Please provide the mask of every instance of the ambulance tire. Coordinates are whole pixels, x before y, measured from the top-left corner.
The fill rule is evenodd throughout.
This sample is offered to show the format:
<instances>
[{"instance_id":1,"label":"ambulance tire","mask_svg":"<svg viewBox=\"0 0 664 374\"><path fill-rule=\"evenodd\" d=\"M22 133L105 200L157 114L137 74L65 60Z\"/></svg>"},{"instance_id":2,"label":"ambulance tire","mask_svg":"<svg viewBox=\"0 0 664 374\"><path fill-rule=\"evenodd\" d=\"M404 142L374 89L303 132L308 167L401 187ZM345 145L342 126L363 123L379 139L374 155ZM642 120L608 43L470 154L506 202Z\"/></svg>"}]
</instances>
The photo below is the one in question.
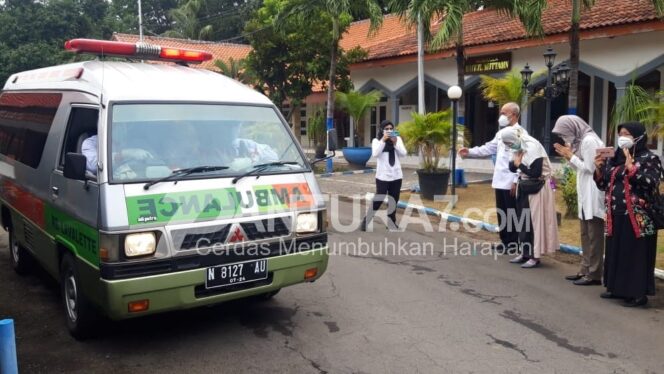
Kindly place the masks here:
<instances>
[{"instance_id":1,"label":"ambulance tire","mask_svg":"<svg viewBox=\"0 0 664 374\"><path fill-rule=\"evenodd\" d=\"M33 264L33 260L29 252L23 247L20 244L16 238L13 227L9 226L7 229L9 238L10 260L11 265L15 272L20 275L25 275L29 273L31 269Z\"/></svg>"},{"instance_id":2,"label":"ambulance tire","mask_svg":"<svg viewBox=\"0 0 664 374\"><path fill-rule=\"evenodd\" d=\"M71 335L78 340L83 340L95 336L97 331L96 326L99 319L97 312L81 290L80 286L81 282L76 266L74 257L69 253L65 253L61 261L60 272L60 279L61 291L67 327Z\"/></svg>"}]
</instances>

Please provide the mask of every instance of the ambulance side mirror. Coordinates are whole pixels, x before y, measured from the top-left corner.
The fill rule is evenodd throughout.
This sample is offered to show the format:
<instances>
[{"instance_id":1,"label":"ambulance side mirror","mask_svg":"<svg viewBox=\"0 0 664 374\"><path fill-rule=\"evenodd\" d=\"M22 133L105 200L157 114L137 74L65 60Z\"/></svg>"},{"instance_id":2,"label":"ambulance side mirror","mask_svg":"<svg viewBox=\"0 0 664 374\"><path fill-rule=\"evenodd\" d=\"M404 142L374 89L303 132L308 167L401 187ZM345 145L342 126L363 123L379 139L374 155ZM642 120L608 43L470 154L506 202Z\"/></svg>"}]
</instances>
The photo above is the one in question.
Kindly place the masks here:
<instances>
[{"instance_id":1,"label":"ambulance side mirror","mask_svg":"<svg viewBox=\"0 0 664 374\"><path fill-rule=\"evenodd\" d=\"M336 129L329 129L331 130L327 130L327 147L329 151L333 151L333 152L337 150L337 134Z\"/></svg>"},{"instance_id":2,"label":"ambulance side mirror","mask_svg":"<svg viewBox=\"0 0 664 374\"><path fill-rule=\"evenodd\" d=\"M86 180L86 157L82 154L69 152L65 156L65 160L63 174L65 178L77 180Z\"/></svg>"}]
</instances>

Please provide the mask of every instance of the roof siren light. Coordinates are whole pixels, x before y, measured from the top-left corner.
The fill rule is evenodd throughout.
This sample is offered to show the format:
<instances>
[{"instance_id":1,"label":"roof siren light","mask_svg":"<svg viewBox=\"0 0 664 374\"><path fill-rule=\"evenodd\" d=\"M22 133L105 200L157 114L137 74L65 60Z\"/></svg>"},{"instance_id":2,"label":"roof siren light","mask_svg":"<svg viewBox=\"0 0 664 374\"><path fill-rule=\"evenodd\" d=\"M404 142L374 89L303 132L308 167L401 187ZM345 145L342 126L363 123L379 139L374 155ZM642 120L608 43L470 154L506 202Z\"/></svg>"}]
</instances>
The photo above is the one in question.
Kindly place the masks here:
<instances>
[{"instance_id":1,"label":"roof siren light","mask_svg":"<svg viewBox=\"0 0 664 374\"><path fill-rule=\"evenodd\" d=\"M102 55L125 57L132 57L140 59L195 63L197 64L212 59L212 54L204 51L180 49L176 48L164 47L158 45L143 43L132 43L112 41L88 39L73 39L65 42L65 49L77 53L88 53Z\"/></svg>"}]
</instances>

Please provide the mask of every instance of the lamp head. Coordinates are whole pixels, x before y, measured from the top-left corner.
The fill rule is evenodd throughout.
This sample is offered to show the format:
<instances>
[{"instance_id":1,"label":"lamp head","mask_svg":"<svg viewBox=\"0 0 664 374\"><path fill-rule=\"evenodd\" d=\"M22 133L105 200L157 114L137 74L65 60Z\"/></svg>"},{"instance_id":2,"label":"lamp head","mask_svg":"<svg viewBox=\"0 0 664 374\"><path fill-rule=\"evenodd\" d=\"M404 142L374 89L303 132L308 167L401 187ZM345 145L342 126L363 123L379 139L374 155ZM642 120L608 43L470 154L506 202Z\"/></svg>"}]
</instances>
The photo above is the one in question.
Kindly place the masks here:
<instances>
[{"instance_id":1,"label":"lamp head","mask_svg":"<svg viewBox=\"0 0 664 374\"><path fill-rule=\"evenodd\" d=\"M458 100L462 95L462 90L459 86L453 85L455 86L451 86L447 91L448 98L451 100Z\"/></svg>"}]
</instances>

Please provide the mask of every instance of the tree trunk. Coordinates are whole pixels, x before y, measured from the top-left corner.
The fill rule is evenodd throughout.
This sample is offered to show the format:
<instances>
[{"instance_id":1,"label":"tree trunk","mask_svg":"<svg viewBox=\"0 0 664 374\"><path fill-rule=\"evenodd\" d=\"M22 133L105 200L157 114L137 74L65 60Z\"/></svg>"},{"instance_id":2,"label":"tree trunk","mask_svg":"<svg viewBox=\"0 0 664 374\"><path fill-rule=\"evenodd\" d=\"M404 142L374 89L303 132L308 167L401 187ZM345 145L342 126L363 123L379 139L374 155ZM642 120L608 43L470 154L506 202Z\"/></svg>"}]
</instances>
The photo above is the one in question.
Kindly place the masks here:
<instances>
[{"instance_id":1,"label":"tree trunk","mask_svg":"<svg viewBox=\"0 0 664 374\"><path fill-rule=\"evenodd\" d=\"M581 0L573 0L572 5L573 6L572 23L569 36L570 52L570 61L568 103L568 114L577 114L578 77L579 65L579 29Z\"/></svg>"},{"instance_id":2,"label":"tree trunk","mask_svg":"<svg viewBox=\"0 0 664 374\"><path fill-rule=\"evenodd\" d=\"M462 31L460 31L458 40L456 46L456 59L458 79L458 85L462 90L462 95L458 101L458 115L457 119L459 124L464 125L465 123L465 80L465 56L463 44L463 36Z\"/></svg>"},{"instance_id":3,"label":"tree trunk","mask_svg":"<svg viewBox=\"0 0 664 374\"><path fill-rule=\"evenodd\" d=\"M330 67L328 84L327 101L327 128L329 129L333 126L333 122L335 105L335 98L334 94L335 90L335 84L337 61L337 55L339 42L338 38L339 30L339 21L333 18L333 34L335 37L331 50L330 63Z\"/></svg>"},{"instance_id":4,"label":"tree trunk","mask_svg":"<svg viewBox=\"0 0 664 374\"><path fill-rule=\"evenodd\" d=\"M291 127L296 139L301 143L301 105L298 103L292 103L292 109L291 107L292 113L291 117L292 119L292 125Z\"/></svg>"}]
</instances>

